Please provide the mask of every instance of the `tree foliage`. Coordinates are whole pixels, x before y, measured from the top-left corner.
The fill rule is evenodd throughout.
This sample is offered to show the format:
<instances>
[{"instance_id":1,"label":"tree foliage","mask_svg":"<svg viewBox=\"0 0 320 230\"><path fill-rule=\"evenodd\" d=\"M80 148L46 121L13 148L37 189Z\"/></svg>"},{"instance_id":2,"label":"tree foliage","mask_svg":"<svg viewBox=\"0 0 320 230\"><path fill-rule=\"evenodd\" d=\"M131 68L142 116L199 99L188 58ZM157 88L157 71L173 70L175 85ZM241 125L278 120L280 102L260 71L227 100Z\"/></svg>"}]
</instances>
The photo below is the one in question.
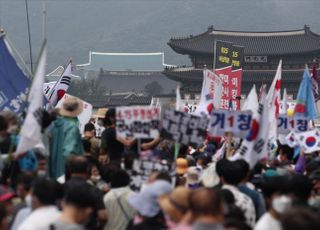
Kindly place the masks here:
<instances>
[{"instance_id":1,"label":"tree foliage","mask_svg":"<svg viewBox=\"0 0 320 230\"><path fill-rule=\"evenodd\" d=\"M144 88L144 92L148 95L150 96L154 96L162 93L163 92L163 88L162 87L157 81L153 81L153 82L146 84Z\"/></svg>"}]
</instances>

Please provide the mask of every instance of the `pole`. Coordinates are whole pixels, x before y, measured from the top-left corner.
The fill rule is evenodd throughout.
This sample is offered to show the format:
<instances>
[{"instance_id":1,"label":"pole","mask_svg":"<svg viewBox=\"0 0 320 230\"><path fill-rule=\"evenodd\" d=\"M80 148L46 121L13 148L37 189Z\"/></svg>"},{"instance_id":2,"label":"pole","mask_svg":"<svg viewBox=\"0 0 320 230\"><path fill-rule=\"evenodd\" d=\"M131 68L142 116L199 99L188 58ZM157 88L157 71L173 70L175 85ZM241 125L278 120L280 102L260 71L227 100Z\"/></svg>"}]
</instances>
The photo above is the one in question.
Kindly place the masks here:
<instances>
[{"instance_id":1,"label":"pole","mask_svg":"<svg viewBox=\"0 0 320 230\"><path fill-rule=\"evenodd\" d=\"M30 63L31 71L33 74L33 66L32 53L31 40L30 25L29 19L28 6L28 0L25 0L26 13L27 21L28 38L29 43L29 47Z\"/></svg>"},{"instance_id":2,"label":"pole","mask_svg":"<svg viewBox=\"0 0 320 230\"><path fill-rule=\"evenodd\" d=\"M46 17L46 0L43 0L43 6L42 4L43 12L42 10L43 16L43 22L42 27L43 37L43 41L46 37L46 31L47 33L46 28L46 20L47 22Z\"/></svg>"}]
</instances>

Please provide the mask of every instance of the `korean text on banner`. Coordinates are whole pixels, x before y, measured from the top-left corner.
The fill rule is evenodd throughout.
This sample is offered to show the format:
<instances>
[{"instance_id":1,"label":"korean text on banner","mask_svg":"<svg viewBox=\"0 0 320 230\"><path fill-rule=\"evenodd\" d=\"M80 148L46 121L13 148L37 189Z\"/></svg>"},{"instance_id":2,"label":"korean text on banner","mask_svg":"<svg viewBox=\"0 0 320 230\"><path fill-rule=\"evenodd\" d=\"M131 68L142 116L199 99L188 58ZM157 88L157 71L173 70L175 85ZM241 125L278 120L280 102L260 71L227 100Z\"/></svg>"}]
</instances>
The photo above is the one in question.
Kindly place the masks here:
<instances>
[{"instance_id":1,"label":"korean text on banner","mask_svg":"<svg viewBox=\"0 0 320 230\"><path fill-rule=\"evenodd\" d=\"M214 52L215 56L214 59L214 63L215 73L219 76L222 81L222 85L223 87L220 108L224 109L228 109L229 107L230 92L229 91L229 78L231 74L232 68L232 52L233 48L232 43L223 41L216 40L214 48L215 48Z\"/></svg>"},{"instance_id":2,"label":"korean text on banner","mask_svg":"<svg viewBox=\"0 0 320 230\"><path fill-rule=\"evenodd\" d=\"M199 146L203 144L204 138L206 134L206 130L208 125L208 119L205 117L200 117L185 113L177 111L171 110L165 110L164 117L162 122L162 126L161 135L165 138L167 138L186 145L192 145Z\"/></svg>"},{"instance_id":3,"label":"korean text on banner","mask_svg":"<svg viewBox=\"0 0 320 230\"><path fill-rule=\"evenodd\" d=\"M161 116L159 107L141 106L134 106L130 107L116 107L116 130L117 136L124 138L130 137L139 138L156 138L159 134L160 120L160 116Z\"/></svg>"}]
</instances>

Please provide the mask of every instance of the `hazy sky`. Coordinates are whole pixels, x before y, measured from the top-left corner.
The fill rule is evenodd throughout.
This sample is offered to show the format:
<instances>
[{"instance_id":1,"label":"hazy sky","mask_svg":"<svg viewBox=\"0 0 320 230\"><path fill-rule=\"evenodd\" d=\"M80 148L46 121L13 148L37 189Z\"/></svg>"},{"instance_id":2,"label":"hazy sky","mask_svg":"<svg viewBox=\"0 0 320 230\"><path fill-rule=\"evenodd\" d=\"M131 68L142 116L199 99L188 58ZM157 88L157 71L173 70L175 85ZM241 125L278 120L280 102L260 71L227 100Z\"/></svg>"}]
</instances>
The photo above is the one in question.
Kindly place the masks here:
<instances>
[{"instance_id":1,"label":"hazy sky","mask_svg":"<svg viewBox=\"0 0 320 230\"><path fill-rule=\"evenodd\" d=\"M112 1L104 0L47 0L47 34L49 51L48 56L48 72L57 65L65 63L70 56L78 63L87 63L89 50L104 52L150 52L161 51L165 52L165 62L169 64L188 64L188 59L173 52L166 44L171 37L182 36L204 32L209 25L214 25L216 29L257 31L303 29L304 24L309 24L314 32L320 33L319 13L320 5L320 0L116 0ZM29 62L25 4L23 0L0 0L0 25L6 30L9 37L26 61ZM42 0L28 0L29 4L31 33L34 59L36 59L42 39Z\"/></svg>"}]
</instances>

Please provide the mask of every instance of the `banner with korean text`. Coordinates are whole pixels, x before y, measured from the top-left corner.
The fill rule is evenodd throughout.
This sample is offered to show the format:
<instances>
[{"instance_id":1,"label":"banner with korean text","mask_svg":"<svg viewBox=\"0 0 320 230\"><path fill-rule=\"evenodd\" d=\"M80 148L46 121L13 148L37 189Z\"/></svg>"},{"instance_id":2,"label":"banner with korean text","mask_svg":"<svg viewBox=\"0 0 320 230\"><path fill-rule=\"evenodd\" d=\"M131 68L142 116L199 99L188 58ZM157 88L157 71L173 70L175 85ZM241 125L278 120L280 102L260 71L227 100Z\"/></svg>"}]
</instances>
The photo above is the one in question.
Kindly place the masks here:
<instances>
[{"instance_id":1,"label":"banner with korean text","mask_svg":"<svg viewBox=\"0 0 320 230\"><path fill-rule=\"evenodd\" d=\"M234 110L240 110L240 100L236 98L241 95L242 72L242 67L243 55L244 47L240 46L237 46L233 45L232 50L232 70L229 77L229 85L228 83L229 89L229 108L231 102L231 108Z\"/></svg>"},{"instance_id":2,"label":"banner with korean text","mask_svg":"<svg viewBox=\"0 0 320 230\"><path fill-rule=\"evenodd\" d=\"M116 107L116 130L117 136L124 138L130 137L139 138L154 138L159 135L160 121L160 116L161 116L159 107L141 106L133 106L129 107Z\"/></svg>"},{"instance_id":3,"label":"banner with korean text","mask_svg":"<svg viewBox=\"0 0 320 230\"><path fill-rule=\"evenodd\" d=\"M196 116L186 113L173 110L166 110L162 121L162 125L161 136L168 139L174 140L175 142L187 145L200 146L203 144L204 139L206 135L206 131L208 126L208 120L205 116L201 117Z\"/></svg>"},{"instance_id":4,"label":"banner with korean text","mask_svg":"<svg viewBox=\"0 0 320 230\"><path fill-rule=\"evenodd\" d=\"M210 118L209 127L209 131L212 136L221 136L225 135L226 132L232 132L234 137L237 137L244 138L247 136L250 129L251 122L252 118L252 113L249 111L237 111L219 110L215 110L211 113Z\"/></svg>"},{"instance_id":5,"label":"banner with korean text","mask_svg":"<svg viewBox=\"0 0 320 230\"><path fill-rule=\"evenodd\" d=\"M214 69L215 73L219 76L222 81L222 94L220 106L221 109L229 109L229 101L230 97L229 88L229 78L231 74L232 70L232 51L233 47L232 43L223 41L216 40L214 46Z\"/></svg>"}]
</instances>

